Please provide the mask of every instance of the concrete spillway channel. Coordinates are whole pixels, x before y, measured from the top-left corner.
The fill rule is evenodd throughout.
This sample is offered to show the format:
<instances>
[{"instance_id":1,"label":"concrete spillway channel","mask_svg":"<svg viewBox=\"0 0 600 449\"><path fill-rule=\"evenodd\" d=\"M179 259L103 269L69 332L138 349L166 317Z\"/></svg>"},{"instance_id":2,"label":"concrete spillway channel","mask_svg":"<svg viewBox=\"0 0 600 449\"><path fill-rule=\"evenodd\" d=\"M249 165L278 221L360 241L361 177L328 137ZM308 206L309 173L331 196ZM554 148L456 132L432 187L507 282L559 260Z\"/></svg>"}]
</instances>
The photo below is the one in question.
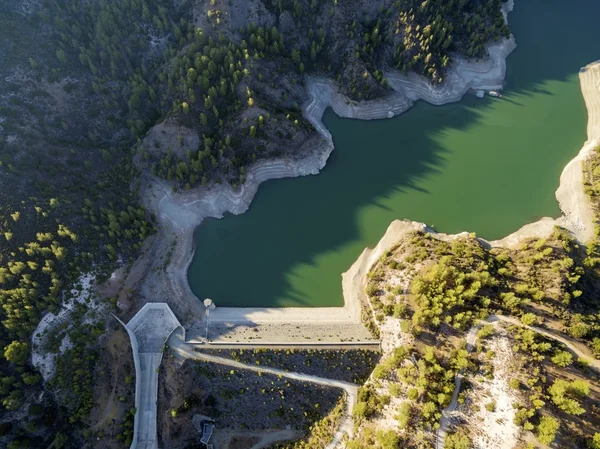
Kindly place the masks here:
<instances>
[{"instance_id":1,"label":"concrete spillway channel","mask_svg":"<svg viewBox=\"0 0 600 449\"><path fill-rule=\"evenodd\" d=\"M194 351L195 344L185 341L185 330L166 303L146 303L127 324L115 317L121 323L128 333L131 343L136 374L134 433L130 449L158 449L157 432L157 409L158 375L164 349L167 342L178 357L196 359L233 366L239 368L257 372L265 372L300 381L340 388L346 392L346 411L330 444L327 449L337 448L341 443L345 435L352 436L353 432L352 412L357 399L358 385L331 379L263 366L259 367L208 354ZM372 349L379 349L379 342L315 342L307 344L293 344L294 349L336 349L352 347ZM233 347L289 348L289 342L271 342L264 344L254 343L247 345L240 343ZM231 344L217 345L203 344L204 348L227 347Z\"/></svg>"},{"instance_id":2,"label":"concrete spillway channel","mask_svg":"<svg viewBox=\"0 0 600 449\"><path fill-rule=\"evenodd\" d=\"M171 310L166 303L146 303L127 324L115 317L125 328L130 338L135 366L136 378L134 432L132 443L129 449L158 449L157 432L157 408L158 374L165 343L174 330L180 327L185 336L185 331Z\"/></svg>"}]
</instances>

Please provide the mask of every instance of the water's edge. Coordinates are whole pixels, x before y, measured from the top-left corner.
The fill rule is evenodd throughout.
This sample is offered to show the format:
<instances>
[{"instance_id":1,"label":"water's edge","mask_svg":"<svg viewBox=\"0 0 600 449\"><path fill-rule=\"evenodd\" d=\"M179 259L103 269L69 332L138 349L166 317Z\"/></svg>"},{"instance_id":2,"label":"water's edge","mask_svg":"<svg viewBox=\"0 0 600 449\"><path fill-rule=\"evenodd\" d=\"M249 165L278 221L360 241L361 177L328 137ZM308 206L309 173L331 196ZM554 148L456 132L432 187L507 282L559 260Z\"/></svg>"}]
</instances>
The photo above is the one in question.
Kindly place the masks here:
<instances>
[{"instance_id":1,"label":"water's edge","mask_svg":"<svg viewBox=\"0 0 600 449\"><path fill-rule=\"evenodd\" d=\"M266 180L317 174L324 167L334 147L331 135L322 122L322 116L327 107L331 107L338 116L368 120L392 117L406 111L419 99L438 105L459 101L469 90L501 89L506 71L506 58L516 47L514 36L487 47L489 58L482 62L470 62L459 57L447 75L444 85L434 87L424 78L414 74L406 76L390 72L386 76L395 92L386 99L356 104L340 94L331 81L313 78L307 80L307 89L310 99L303 107L304 115L318 131L321 137L317 142L308 142L304 149L309 156L300 160L282 160L262 161L249 168L244 185L237 191L226 185L203 187L183 193L174 193L166 182L153 180L145 186L143 197L147 208L156 214L160 225L159 236L156 240L153 257L171 255L165 269L146 275L139 290L147 301L168 301L180 316L191 314L195 320L199 319L203 310L201 303L191 290L187 278L187 271L193 257L193 232L206 217L221 218L225 212L240 214L247 210L260 184ZM489 242L493 245L512 245L525 237L549 233L556 223L570 230L581 241L587 240L593 233L591 209L587 204L581 181L581 163L594 146L588 126L588 141L578 156L569 163L561 176L561 182L556 194L563 216L557 220L546 218L526 226L502 240ZM313 322L317 317L303 308L218 308L211 316L211 320L264 322L289 321ZM360 305L344 286L344 307L319 308L318 322L360 322ZM513 9L513 0L503 5L505 16ZM592 121L589 96L584 93L590 121Z\"/></svg>"}]
</instances>

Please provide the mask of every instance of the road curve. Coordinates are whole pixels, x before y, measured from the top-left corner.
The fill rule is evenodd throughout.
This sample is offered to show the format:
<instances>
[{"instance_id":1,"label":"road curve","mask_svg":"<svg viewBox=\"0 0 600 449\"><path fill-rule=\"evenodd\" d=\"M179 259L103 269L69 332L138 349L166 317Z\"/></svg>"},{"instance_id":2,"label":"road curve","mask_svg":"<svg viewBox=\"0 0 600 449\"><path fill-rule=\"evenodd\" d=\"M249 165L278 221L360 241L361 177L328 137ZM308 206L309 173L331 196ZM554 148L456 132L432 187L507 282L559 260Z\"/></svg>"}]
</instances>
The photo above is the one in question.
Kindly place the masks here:
<instances>
[{"instance_id":1,"label":"road curve","mask_svg":"<svg viewBox=\"0 0 600 449\"><path fill-rule=\"evenodd\" d=\"M342 419L338 428L331 442L325 449L335 449L343 439L344 433L351 437L353 433L353 424L352 413L357 400L358 388L356 384L295 372L291 372L276 368L272 368L247 364L239 362L226 358L195 351L192 346L184 342L178 334L174 334L167 342L178 358L201 360L256 372L267 373L300 381L313 383L321 385L334 387L343 389L347 393L346 408L346 412Z\"/></svg>"},{"instance_id":2,"label":"road curve","mask_svg":"<svg viewBox=\"0 0 600 449\"><path fill-rule=\"evenodd\" d=\"M553 332L534 326L525 325L519 320L513 317L498 315L492 315L484 321L480 321L470 329L466 336L467 346L467 351L471 352L474 347L477 331L486 323L495 323L501 321L527 328L546 337L562 343L575 355L586 362L591 366L600 371L600 360L593 359L587 354L581 351L565 338ZM458 405L457 401L463 377L462 369L455 377L455 388L453 392L451 403L442 413L442 417L440 421L440 426L436 434L436 449L445 449L445 441L450 421L450 414L456 410Z\"/></svg>"},{"instance_id":3,"label":"road curve","mask_svg":"<svg viewBox=\"0 0 600 449\"><path fill-rule=\"evenodd\" d=\"M534 326L523 325L517 318L500 315L492 315L487 320L488 322L492 322L500 320L508 323L525 327L549 338L564 344L568 349L571 352L594 368L600 371L600 360L590 357L588 353L582 351L575 346L566 338L554 332Z\"/></svg>"}]
</instances>

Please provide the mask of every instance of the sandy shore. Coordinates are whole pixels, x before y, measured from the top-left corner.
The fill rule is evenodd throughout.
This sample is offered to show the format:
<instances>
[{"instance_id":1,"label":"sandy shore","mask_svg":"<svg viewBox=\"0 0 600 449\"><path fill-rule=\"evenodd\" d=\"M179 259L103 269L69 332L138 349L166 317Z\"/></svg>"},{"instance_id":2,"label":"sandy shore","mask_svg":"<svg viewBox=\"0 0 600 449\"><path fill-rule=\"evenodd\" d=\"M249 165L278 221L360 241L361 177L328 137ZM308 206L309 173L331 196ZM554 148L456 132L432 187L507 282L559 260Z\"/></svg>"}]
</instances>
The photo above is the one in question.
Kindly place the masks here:
<instances>
[{"instance_id":1,"label":"sandy shore","mask_svg":"<svg viewBox=\"0 0 600 449\"><path fill-rule=\"evenodd\" d=\"M341 95L332 82L321 79L308 79L306 84L310 99L303 107L304 116L318 129L319 137L308 143L301 153L309 155L300 160L276 160L261 162L249 168L244 185L237 192L227 185L213 185L182 193L174 193L167 183L154 180L148 184L143 196L147 208L156 214L160 227L159 234L153 249L143 257L154 259L152 266L138 288L144 301L167 301L183 322L192 324L202 319L203 308L197 297L191 292L187 279L187 270L193 256L193 232L206 217L221 218L224 213L241 214L247 210L260 184L267 180L316 174L324 167L333 148L332 136L322 123L322 116L327 107L331 107L339 116L360 119L378 119L392 117L406 111L419 99L438 105L458 101L470 90L502 89L506 66L506 57L517 46L512 36L488 47L489 58L484 61L475 62L457 58L447 74L443 86L432 86L426 79L415 74L406 76L393 72L385 73L395 93L382 100L356 103ZM277 328L268 325L282 322L310 324L327 329L327 324L342 325L353 336L360 328L360 305L344 287L345 307L328 308L217 308L211 315L211 322L223 323L229 329L249 329L242 324L258 323L264 324L263 328ZM513 0L503 5L505 15L512 10ZM365 256L370 262L372 257Z\"/></svg>"}]
</instances>

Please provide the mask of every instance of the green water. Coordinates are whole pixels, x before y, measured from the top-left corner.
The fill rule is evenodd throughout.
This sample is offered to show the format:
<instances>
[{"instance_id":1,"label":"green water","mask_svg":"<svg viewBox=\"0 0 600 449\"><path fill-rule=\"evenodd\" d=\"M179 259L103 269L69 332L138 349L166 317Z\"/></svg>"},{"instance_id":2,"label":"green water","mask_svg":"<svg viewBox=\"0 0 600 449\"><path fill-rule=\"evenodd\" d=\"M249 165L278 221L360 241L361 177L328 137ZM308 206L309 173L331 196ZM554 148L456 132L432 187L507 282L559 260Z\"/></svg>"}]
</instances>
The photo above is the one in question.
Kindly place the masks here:
<instances>
[{"instance_id":1,"label":"green water","mask_svg":"<svg viewBox=\"0 0 600 449\"><path fill-rule=\"evenodd\" d=\"M347 270L366 246L374 247L392 220L406 218L427 223L442 232L472 231L488 239L498 239L543 216L558 216L559 210L554 197L562 168L575 156L586 139L586 113L577 78L578 68L600 57L597 31L600 3L595 0L519 0L509 19L519 47L509 57L504 99L466 97L461 103L437 107L420 102L410 111L394 119L369 122L339 118L328 110L323 121L334 137L335 149L325 169L317 176L271 181L262 185L248 212L240 216L206 220L196 231L196 253L187 275L192 289L199 298L211 297L218 306L342 306L341 273Z\"/></svg>"}]
</instances>

